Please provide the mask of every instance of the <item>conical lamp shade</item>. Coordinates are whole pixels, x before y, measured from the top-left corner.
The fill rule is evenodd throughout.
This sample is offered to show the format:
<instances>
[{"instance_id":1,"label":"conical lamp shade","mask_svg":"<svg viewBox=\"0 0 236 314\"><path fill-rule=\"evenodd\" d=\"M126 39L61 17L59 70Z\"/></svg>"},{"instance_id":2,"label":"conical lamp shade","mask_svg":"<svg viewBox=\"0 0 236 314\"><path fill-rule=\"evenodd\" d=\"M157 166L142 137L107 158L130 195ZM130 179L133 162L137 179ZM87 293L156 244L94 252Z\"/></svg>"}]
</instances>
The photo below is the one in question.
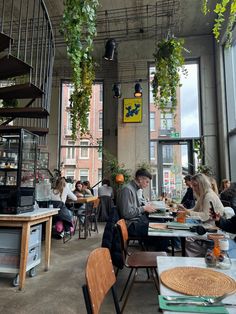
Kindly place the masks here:
<instances>
[{"instance_id":1,"label":"conical lamp shade","mask_svg":"<svg viewBox=\"0 0 236 314\"><path fill-rule=\"evenodd\" d=\"M111 61L114 60L114 56L116 45L116 43L114 39L110 39L106 42L105 51L104 59L107 60Z\"/></svg>"},{"instance_id":2,"label":"conical lamp shade","mask_svg":"<svg viewBox=\"0 0 236 314\"><path fill-rule=\"evenodd\" d=\"M114 84L113 87L113 89L112 89L114 93L113 98L120 98L121 96L121 89L120 84Z\"/></svg>"}]
</instances>

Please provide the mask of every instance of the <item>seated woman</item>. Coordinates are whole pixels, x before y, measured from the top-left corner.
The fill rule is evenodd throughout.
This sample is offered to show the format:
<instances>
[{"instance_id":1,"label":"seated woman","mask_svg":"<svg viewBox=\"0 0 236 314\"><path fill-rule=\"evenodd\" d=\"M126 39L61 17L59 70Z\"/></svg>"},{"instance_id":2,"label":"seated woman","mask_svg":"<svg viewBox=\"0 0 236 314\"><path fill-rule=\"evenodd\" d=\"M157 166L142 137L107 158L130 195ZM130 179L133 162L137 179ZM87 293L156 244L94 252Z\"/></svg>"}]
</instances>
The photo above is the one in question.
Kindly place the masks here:
<instances>
[{"instance_id":1,"label":"seated woman","mask_svg":"<svg viewBox=\"0 0 236 314\"><path fill-rule=\"evenodd\" d=\"M191 217L196 217L200 219L204 222L213 223L209 213L210 203L211 201L215 210L215 211L221 215L224 213L224 208L217 194L212 190L210 181L209 181L208 177L201 173L200 173L193 176L191 182L192 180L192 185L193 191L197 199L195 206L190 210L186 209L183 205L178 205L178 208L185 211ZM186 238L186 255L194 257L204 257L207 249L207 241L199 239L196 235L195 237L190 237Z\"/></svg>"},{"instance_id":2,"label":"seated woman","mask_svg":"<svg viewBox=\"0 0 236 314\"><path fill-rule=\"evenodd\" d=\"M91 196L93 195L91 190L89 181L84 181L82 184L83 195Z\"/></svg>"},{"instance_id":3,"label":"seated woman","mask_svg":"<svg viewBox=\"0 0 236 314\"><path fill-rule=\"evenodd\" d=\"M72 192L78 197L83 197L83 185L82 180L81 182L80 180L76 182L74 191Z\"/></svg>"},{"instance_id":4,"label":"seated woman","mask_svg":"<svg viewBox=\"0 0 236 314\"><path fill-rule=\"evenodd\" d=\"M220 193L224 192L225 190L229 188L231 183L230 180L226 179L223 179L221 182L220 189Z\"/></svg>"},{"instance_id":5,"label":"seated woman","mask_svg":"<svg viewBox=\"0 0 236 314\"><path fill-rule=\"evenodd\" d=\"M90 195L94 195L94 192L90 185L90 183L87 179L87 181L84 181L83 184L83 189L85 190L85 194Z\"/></svg>"},{"instance_id":6,"label":"seated woman","mask_svg":"<svg viewBox=\"0 0 236 314\"><path fill-rule=\"evenodd\" d=\"M222 217L219 213L214 213L210 208L210 214L211 218L215 221L215 225L224 231L230 233L229 238L229 249L228 253L230 258L236 258L236 235L235 237L236 231L236 215L232 216L230 219L226 219Z\"/></svg>"},{"instance_id":7,"label":"seated woman","mask_svg":"<svg viewBox=\"0 0 236 314\"><path fill-rule=\"evenodd\" d=\"M178 209L185 210L187 215L197 217L203 221L204 222L209 221L210 219L209 213L210 203L211 201L217 213L223 214L224 212L224 208L217 194L212 190L211 183L206 175L205 175L201 173L194 175L191 180L193 191L197 199L197 201L194 207L190 210L186 209L183 205L178 205Z\"/></svg>"},{"instance_id":8,"label":"seated woman","mask_svg":"<svg viewBox=\"0 0 236 314\"><path fill-rule=\"evenodd\" d=\"M51 195L51 201L55 202L59 202L58 205L60 209L57 216L56 215L56 220L62 220L64 227L65 232L69 232L70 231L70 227L73 227L72 219L72 215L68 208L64 205L68 197L70 199L73 201L77 201L77 196L73 193L71 191L68 186L64 177L59 177L56 182L55 186L52 190Z\"/></svg>"}]
</instances>

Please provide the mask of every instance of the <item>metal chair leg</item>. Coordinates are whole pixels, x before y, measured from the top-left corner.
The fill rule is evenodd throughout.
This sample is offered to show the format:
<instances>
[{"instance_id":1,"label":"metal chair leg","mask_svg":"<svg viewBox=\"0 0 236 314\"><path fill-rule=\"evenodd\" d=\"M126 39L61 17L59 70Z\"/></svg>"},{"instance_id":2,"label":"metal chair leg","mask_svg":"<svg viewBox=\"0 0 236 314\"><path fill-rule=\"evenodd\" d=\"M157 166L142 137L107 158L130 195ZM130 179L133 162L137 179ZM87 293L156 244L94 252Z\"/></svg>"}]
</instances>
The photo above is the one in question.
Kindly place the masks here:
<instances>
[{"instance_id":1,"label":"metal chair leg","mask_svg":"<svg viewBox=\"0 0 236 314\"><path fill-rule=\"evenodd\" d=\"M122 301L122 299L124 295L127 288L129 282L132 274L134 270L134 268L132 268L130 272L127 280L124 288L120 297L119 301Z\"/></svg>"}]
</instances>

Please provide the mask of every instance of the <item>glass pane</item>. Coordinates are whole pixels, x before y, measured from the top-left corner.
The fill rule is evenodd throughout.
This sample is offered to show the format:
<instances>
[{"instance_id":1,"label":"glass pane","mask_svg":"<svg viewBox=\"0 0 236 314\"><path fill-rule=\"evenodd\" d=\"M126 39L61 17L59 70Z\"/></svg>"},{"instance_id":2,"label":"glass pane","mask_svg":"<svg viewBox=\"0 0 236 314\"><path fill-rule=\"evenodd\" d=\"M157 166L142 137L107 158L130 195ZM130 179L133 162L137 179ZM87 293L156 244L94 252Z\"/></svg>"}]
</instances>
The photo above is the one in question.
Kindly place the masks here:
<instances>
[{"instance_id":1,"label":"glass pane","mask_svg":"<svg viewBox=\"0 0 236 314\"><path fill-rule=\"evenodd\" d=\"M200 136L200 127L199 104L199 81L198 77L199 67L197 63L193 63L189 64L184 64L188 72L188 76L185 78L181 71L181 83L182 85L180 89L180 106L181 114L180 112L181 118L180 120L181 124L181 137L187 138L198 137Z\"/></svg>"},{"instance_id":2,"label":"glass pane","mask_svg":"<svg viewBox=\"0 0 236 314\"><path fill-rule=\"evenodd\" d=\"M177 98L178 106L175 115L171 113L168 113L164 115L158 110L154 104L151 83L153 75L151 74L154 72L155 68L151 66L149 70L150 76L149 74L150 84L149 86L150 90L149 94L150 96L150 139L165 138L191 138L200 136L200 125L199 102L199 66L197 62L185 63L185 66L188 72L188 76L186 78L181 72L181 81L180 79L181 87L177 91Z\"/></svg>"},{"instance_id":3,"label":"glass pane","mask_svg":"<svg viewBox=\"0 0 236 314\"><path fill-rule=\"evenodd\" d=\"M188 166L189 162L188 157L188 149L187 144L171 144L169 145L161 145L161 151L163 163L163 179L161 193L166 193L168 198L169 197L179 202L181 200L183 192L183 178L188 172Z\"/></svg>"}]
</instances>

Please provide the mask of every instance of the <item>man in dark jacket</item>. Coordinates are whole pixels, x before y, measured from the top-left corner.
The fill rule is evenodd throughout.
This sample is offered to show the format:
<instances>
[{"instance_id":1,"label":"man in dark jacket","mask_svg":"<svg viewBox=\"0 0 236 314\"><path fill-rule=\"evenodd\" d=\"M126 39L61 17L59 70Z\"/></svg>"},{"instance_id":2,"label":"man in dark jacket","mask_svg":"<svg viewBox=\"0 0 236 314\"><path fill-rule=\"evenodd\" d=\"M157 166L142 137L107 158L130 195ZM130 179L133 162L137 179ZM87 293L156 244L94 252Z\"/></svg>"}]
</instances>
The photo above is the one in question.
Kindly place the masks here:
<instances>
[{"instance_id":1,"label":"man in dark jacket","mask_svg":"<svg viewBox=\"0 0 236 314\"><path fill-rule=\"evenodd\" d=\"M117 200L117 207L119 214L121 218L125 219L128 230L129 236L134 237L141 239L145 246L153 248L158 251L163 251L167 249L168 243L168 238L148 237L148 229L149 223L148 214L156 211L154 207L151 203L146 202L142 202L139 196L138 192L140 189L144 189L148 187L151 180L152 176L145 168L141 168L136 171L135 178L121 189L118 193Z\"/></svg>"},{"instance_id":2,"label":"man in dark jacket","mask_svg":"<svg viewBox=\"0 0 236 314\"><path fill-rule=\"evenodd\" d=\"M117 198L117 207L121 218L125 219L128 228L129 236L147 236L148 232L148 222L149 224L148 218L146 214L150 213L155 212L155 209L150 203L142 204L138 195L138 190L147 188L152 178L151 174L145 169L142 168L136 171L135 178L121 189L118 193Z\"/></svg>"}]
</instances>

